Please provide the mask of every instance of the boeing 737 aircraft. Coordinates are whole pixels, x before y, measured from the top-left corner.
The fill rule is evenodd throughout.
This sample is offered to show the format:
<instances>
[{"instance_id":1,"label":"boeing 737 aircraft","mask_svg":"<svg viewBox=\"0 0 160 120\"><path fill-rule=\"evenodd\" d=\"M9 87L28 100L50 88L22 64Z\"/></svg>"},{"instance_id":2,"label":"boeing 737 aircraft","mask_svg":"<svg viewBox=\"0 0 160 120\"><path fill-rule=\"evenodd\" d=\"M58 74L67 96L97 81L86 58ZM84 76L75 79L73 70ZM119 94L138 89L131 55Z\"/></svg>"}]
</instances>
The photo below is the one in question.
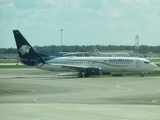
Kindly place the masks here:
<instances>
[{"instance_id":1,"label":"boeing 737 aircraft","mask_svg":"<svg viewBox=\"0 0 160 120\"><path fill-rule=\"evenodd\" d=\"M156 65L145 59L140 58L124 57L53 57L43 56L35 51L32 47L18 30L13 30L13 32L15 39L19 56L20 61L24 64L29 66L33 66L39 69L47 70L52 71L63 71L61 72L68 71L74 71L78 72L78 77L83 77L83 73L85 77L89 77L91 75L101 75L102 73L113 72L137 72L141 74L141 77L143 77L143 74L148 72L158 67Z\"/></svg>"}]
</instances>

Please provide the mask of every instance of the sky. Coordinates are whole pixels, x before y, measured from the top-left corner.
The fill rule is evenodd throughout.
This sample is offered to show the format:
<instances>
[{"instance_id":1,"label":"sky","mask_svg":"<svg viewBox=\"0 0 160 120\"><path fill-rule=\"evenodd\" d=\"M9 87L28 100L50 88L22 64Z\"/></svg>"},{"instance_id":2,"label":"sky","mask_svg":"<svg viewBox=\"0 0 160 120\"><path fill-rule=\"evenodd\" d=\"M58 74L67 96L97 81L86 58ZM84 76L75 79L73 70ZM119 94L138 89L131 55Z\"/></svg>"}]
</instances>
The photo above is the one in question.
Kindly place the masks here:
<instances>
[{"instance_id":1,"label":"sky","mask_svg":"<svg viewBox=\"0 0 160 120\"><path fill-rule=\"evenodd\" d=\"M138 35L139 45L144 45L155 46L160 45L160 0L0 0L0 48L16 48L15 42L12 30L18 29L29 42L33 46L61 45L61 34L62 32L62 45L135 45L135 36ZM63 31L61 32L61 28Z\"/></svg>"}]
</instances>

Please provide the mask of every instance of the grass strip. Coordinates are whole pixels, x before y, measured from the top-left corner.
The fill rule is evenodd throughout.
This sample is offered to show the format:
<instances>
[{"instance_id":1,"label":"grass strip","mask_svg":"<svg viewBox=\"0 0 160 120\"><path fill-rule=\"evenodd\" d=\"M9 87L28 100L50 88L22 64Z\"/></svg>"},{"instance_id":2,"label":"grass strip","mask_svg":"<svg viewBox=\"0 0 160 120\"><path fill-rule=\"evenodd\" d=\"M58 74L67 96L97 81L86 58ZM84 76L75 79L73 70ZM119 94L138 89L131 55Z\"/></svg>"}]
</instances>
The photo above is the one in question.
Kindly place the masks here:
<instances>
[{"instance_id":1,"label":"grass strip","mask_svg":"<svg viewBox=\"0 0 160 120\"><path fill-rule=\"evenodd\" d=\"M28 66L24 65L0 65L0 68L30 68Z\"/></svg>"}]
</instances>

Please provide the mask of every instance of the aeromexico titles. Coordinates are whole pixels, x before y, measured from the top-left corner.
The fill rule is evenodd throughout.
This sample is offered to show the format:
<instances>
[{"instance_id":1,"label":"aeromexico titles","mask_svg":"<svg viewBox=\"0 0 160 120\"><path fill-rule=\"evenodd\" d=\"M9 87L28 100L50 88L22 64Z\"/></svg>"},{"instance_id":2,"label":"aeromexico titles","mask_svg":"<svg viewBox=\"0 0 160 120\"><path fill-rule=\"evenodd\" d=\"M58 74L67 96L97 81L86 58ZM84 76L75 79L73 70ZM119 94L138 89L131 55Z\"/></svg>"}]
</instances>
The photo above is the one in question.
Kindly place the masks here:
<instances>
[{"instance_id":1,"label":"aeromexico titles","mask_svg":"<svg viewBox=\"0 0 160 120\"><path fill-rule=\"evenodd\" d=\"M141 76L143 76L143 74L153 70L157 68L157 65L156 65L148 60L142 58L124 57L51 57L42 55L36 52L23 36L19 31L20 30L13 30L13 32L15 39L19 56L20 61L24 64L30 66L34 66L40 69L52 71L59 71L63 72L67 71L73 71L77 72L78 77L88 77L91 75L101 75L102 73L115 72L135 72L140 73Z\"/></svg>"}]
</instances>

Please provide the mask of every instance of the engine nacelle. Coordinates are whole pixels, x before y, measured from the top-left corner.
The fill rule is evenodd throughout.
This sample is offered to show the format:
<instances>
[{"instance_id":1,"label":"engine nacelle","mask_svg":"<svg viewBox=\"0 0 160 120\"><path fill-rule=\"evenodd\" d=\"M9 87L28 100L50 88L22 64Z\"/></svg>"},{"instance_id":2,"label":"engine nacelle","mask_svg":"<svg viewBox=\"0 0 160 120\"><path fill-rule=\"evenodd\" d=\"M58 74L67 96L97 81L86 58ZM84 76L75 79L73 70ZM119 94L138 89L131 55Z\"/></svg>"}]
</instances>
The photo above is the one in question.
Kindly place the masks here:
<instances>
[{"instance_id":1,"label":"engine nacelle","mask_svg":"<svg viewBox=\"0 0 160 120\"><path fill-rule=\"evenodd\" d=\"M102 69L100 68L91 67L86 69L86 73L89 75L101 75L102 73Z\"/></svg>"}]
</instances>

